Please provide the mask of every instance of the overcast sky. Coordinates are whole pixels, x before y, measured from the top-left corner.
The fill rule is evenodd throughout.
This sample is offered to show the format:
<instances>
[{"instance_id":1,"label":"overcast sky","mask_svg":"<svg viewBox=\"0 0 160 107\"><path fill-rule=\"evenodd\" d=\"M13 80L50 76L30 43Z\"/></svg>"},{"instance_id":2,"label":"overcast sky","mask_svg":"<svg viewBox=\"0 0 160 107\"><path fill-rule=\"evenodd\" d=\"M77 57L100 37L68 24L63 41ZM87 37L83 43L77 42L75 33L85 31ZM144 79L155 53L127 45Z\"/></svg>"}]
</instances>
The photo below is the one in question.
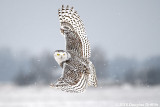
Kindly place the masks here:
<instances>
[{"instance_id":1,"label":"overcast sky","mask_svg":"<svg viewBox=\"0 0 160 107\"><path fill-rule=\"evenodd\" d=\"M102 48L106 54L108 58L113 58L118 55L129 57L134 57L140 59L144 59L154 55L160 55L160 0L0 0L0 48L6 47L10 47L14 52L18 53L26 49L29 53L38 54L45 50L54 51L58 49L65 49L65 43L64 39L61 35L59 30L60 28L57 11L61 6L62 4L67 5L74 6L83 21L86 28L88 37L91 43L91 47L93 48L96 46Z\"/></svg>"}]
</instances>

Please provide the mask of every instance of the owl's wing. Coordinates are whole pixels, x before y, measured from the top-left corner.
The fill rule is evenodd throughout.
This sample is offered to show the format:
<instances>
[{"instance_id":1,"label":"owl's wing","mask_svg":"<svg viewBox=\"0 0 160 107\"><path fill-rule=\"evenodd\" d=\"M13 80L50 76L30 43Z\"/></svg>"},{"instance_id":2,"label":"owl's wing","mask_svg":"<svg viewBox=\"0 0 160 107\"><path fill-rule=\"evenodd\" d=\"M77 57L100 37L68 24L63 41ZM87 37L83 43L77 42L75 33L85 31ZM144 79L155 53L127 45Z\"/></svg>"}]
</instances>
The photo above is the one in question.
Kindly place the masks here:
<instances>
[{"instance_id":1,"label":"owl's wing","mask_svg":"<svg viewBox=\"0 0 160 107\"><path fill-rule=\"evenodd\" d=\"M82 92L86 89L87 85L88 77L86 73L81 71L78 71L66 64L64 68L64 72L61 78L57 80L57 81L54 85L54 87L59 88L63 91L70 92L75 92L77 93Z\"/></svg>"},{"instance_id":2,"label":"owl's wing","mask_svg":"<svg viewBox=\"0 0 160 107\"><path fill-rule=\"evenodd\" d=\"M90 72L88 79L88 86L92 86L97 87L97 82L96 71L94 66L90 60L89 64Z\"/></svg>"},{"instance_id":3,"label":"owl's wing","mask_svg":"<svg viewBox=\"0 0 160 107\"><path fill-rule=\"evenodd\" d=\"M63 5L62 4L62 9L59 9L58 12L60 23L61 29L61 33L65 36L66 40L66 50L70 50L75 52L76 53L80 56L84 58L89 58L91 53L90 50L90 44L87 38L87 36L85 30L84 25L82 21L76 11L74 11L73 7L71 8L69 8L68 4L66 8L65 9Z\"/></svg>"}]
</instances>

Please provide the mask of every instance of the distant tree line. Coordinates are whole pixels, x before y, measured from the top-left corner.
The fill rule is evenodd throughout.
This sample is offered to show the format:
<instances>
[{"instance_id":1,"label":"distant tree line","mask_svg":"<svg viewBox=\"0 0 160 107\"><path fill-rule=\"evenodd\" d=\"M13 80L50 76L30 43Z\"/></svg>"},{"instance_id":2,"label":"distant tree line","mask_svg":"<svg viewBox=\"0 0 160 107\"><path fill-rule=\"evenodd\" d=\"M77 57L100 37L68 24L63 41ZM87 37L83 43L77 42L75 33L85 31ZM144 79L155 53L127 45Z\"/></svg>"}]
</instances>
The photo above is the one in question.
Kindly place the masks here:
<instances>
[{"instance_id":1,"label":"distant tree line","mask_svg":"<svg viewBox=\"0 0 160 107\"><path fill-rule=\"evenodd\" d=\"M100 84L113 85L132 84L130 85L140 85L144 86L149 85L159 85L160 83L160 56L158 56L152 57L140 62L133 58L128 58L120 56L116 58L111 60L106 57L107 55L102 49L98 48L93 48L92 53L91 60L95 66L97 75L98 81ZM48 85L52 82L56 80L61 74L62 70L55 61L53 56L53 52L45 51L38 56L33 56L29 55L24 52L20 54L17 55L12 53L12 51L8 48L1 48L0 51L0 82L11 82L21 86L26 85L30 85L39 84Z\"/></svg>"}]
</instances>

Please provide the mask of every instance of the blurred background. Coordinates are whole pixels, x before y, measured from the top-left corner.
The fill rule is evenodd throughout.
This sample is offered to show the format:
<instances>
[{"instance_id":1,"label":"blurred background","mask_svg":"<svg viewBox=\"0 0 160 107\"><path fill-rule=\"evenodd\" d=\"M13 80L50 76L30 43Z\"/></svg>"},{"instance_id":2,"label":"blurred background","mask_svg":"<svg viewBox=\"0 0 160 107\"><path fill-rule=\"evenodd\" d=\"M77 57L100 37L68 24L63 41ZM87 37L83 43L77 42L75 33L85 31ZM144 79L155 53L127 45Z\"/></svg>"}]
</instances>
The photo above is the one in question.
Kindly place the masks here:
<instances>
[{"instance_id":1,"label":"blurred background","mask_svg":"<svg viewBox=\"0 0 160 107\"><path fill-rule=\"evenodd\" d=\"M102 107L111 106L111 107L118 106L128 106L123 104L142 104L156 107L160 106L160 96L159 92L160 88L160 22L160 1L156 0L141 0L137 1L131 0L93 0L32 0L0 0L0 106L7 107L31 107L37 106L41 107L66 106L70 107L76 105L77 107L86 106L98 106ZM92 50L91 60L95 65L98 81L98 88L89 88L84 94L73 94L62 92L58 90L50 88L49 84L53 82L60 77L62 70L55 61L53 55L54 51L62 49L65 50L65 42L64 38L60 33L60 26L58 16L58 10L62 4L73 6L80 16L84 23L91 46Z\"/></svg>"}]
</instances>

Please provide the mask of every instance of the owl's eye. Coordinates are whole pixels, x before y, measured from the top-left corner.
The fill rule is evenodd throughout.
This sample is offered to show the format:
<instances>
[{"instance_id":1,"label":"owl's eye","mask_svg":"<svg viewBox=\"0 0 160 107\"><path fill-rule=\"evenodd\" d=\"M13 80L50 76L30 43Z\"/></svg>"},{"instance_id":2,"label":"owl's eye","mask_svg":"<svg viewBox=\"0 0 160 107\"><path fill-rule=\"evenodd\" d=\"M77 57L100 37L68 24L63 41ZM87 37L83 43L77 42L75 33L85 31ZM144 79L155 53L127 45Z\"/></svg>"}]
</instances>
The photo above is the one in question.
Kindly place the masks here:
<instances>
[{"instance_id":1,"label":"owl's eye","mask_svg":"<svg viewBox=\"0 0 160 107\"><path fill-rule=\"evenodd\" d=\"M65 55L64 53L63 55Z\"/></svg>"},{"instance_id":2,"label":"owl's eye","mask_svg":"<svg viewBox=\"0 0 160 107\"><path fill-rule=\"evenodd\" d=\"M58 57L60 54L57 54Z\"/></svg>"}]
</instances>

